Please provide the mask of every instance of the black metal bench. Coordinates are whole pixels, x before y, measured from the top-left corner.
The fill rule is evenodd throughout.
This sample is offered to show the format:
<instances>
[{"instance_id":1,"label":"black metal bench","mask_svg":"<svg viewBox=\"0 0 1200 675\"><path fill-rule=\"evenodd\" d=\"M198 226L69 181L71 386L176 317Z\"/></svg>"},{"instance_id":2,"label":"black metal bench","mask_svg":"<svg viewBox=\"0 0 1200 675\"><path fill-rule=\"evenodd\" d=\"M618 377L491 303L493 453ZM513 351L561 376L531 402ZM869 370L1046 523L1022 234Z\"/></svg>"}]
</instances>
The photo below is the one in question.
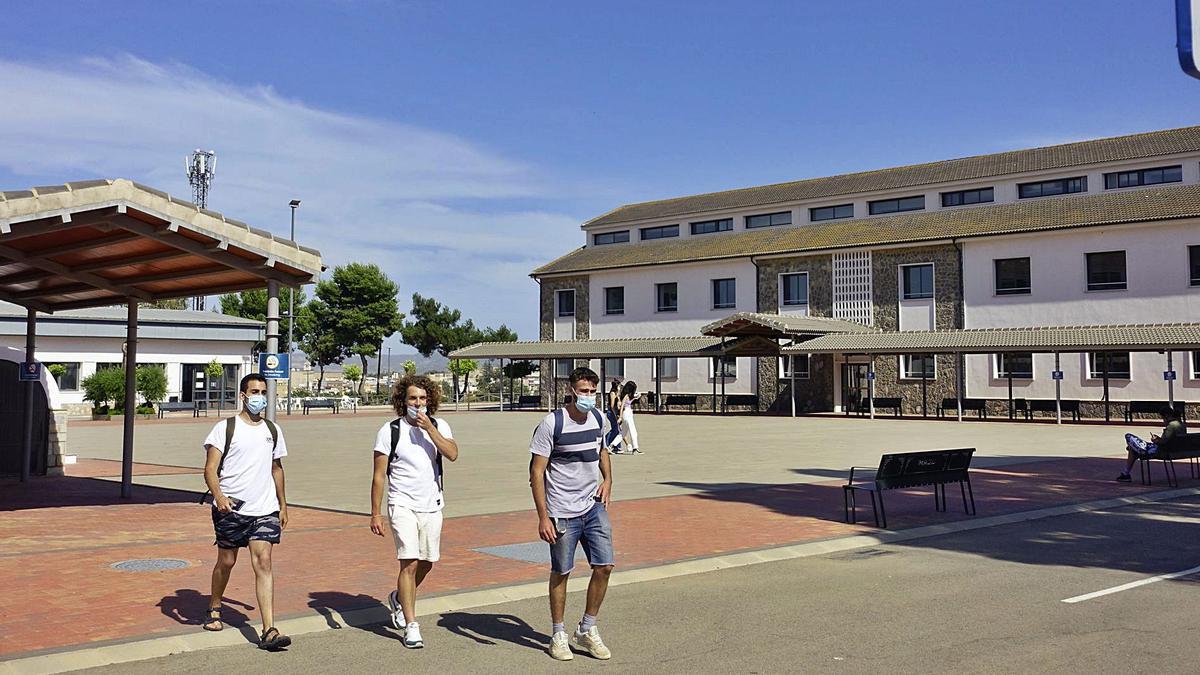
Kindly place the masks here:
<instances>
[{"instance_id":1,"label":"black metal bench","mask_svg":"<svg viewBox=\"0 0 1200 675\"><path fill-rule=\"evenodd\" d=\"M531 406L535 408L540 408L541 404L541 395L519 395L518 399L510 408L522 409L527 406Z\"/></svg>"},{"instance_id":2,"label":"black metal bench","mask_svg":"<svg viewBox=\"0 0 1200 675\"><path fill-rule=\"evenodd\" d=\"M1055 400L1049 400L1031 399L1027 401L1026 419L1032 419L1035 413L1039 412L1056 413L1056 404ZM1079 400L1069 399L1060 400L1062 413L1071 415L1074 421L1080 421L1080 404Z\"/></svg>"},{"instance_id":3,"label":"black metal bench","mask_svg":"<svg viewBox=\"0 0 1200 675\"><path fill-rule=\"evenodd\" d=\"M1178 487L1178 481L1173 460L1180 459L1185 459L1189 461L1191 477L1196 479L1200 474L1200 432L1177 436L1167 443L1159 445L1157 451L1151 455L1139 455L1139 465L1142 482L1147 485L1151 484L1150 466L1149 461L1158 460L1164 462L1164 471L1170 487Z\"/></svg>"},{"instance_id":4,"label":"black metal bench","mask_svg":"<svg viewBox=\"0 0 1200 675\"><path fill-rule=\"evenodd\" d=\"M876 411L883 409L888 409L892 411L894 417L901 418L902 406L902 399L899 397L875 397L873 400ZM866 401L860 401L853 411L859 415L866 415L870 413L870 404ZM849 408L845 411L848 416L851 411Z\"/></svg>"},{"instance_id":5,"label":"black metal bench","mask_svg":"<svg viewBox=\"0 0 1200 675\"><path fill-rule=\"evenodd\" d=\"M962 398L962 410L965 412L974 411L978 418L987 419L986 399ZM957 416L958 406L958 398L943 398L937 410L937 417L943 417L946 411L953 411Z\"/></svg>"},{"instance_id":6,"label":"black metal bench","mask_svg":"<svg viewBox=\"0 0 1200 675\"><path fill-rule=\"evenodd\" d=\"M669 394L665 396L662 409L666 412L672 406L689 406L692 412L697 412L698 395L691 395Z\"/></svg>"},{"instance_id":7,"label":"black metal bench","mask_svg":"<svg viewBox=\"0 0 1200 675\"><path fill-rule=\"evenodd\" d=\"M191 411L194 418L199 416L202 410L207 417L207 407L201 408L196 401L188 402L172 401L156 403L158 419L162 419L167 412L174 412Z\"/></svg>"},{"instance_id":8,"label":"black metal bench","mask_svg":"<svg viewBox=\"0 0 1200 675\"><path fill-rule=\"evenodd\" d=\"M725 396L724 403L724 408L735 407L747 407L752 411L757 411L759 399L757 395L751 394L730 394Z\"/></svg>"},{"instance_id":9,"label":"black metal bench","mask_svg":"<svg viewBox=\"0 0 1200 675\"><path fill-rule=\"evenodd\" d=\"M322 398L316 399L307 399L302 402L303 415L309 414L310 410L316 408L328 408L332 410L335 415L339 412L339 403L336 399Z\"/></svg>"},{"instance_id":10,"label":"black metal bench","mask_svg":"<svg viewBox=\"0 0 1200 675\"><path fill-rule=\"evenodd\" d=\"M845 518L848 523L856 522L856 509L855 496L858 491L868 491L871 497L876 526L886 528L887 524L882 492L887 490L934 486L935 511L942 512L946 510L945 484L958 483L962 494L964 511L970 515L976 515L976 510L968 470L975 448L955 449L884 454L874 474L869 477L855 476L855 471L860 469L870 471L870 467L851 467L849 480L843 487Z\"/></svg>"},{"instance_id":11,"label":"black metal bench","mask_svg":"<svg viewBox=\"0 0 1200 675\"><path fill-rule=\"evenodd\" d=\"M1162 410L1169 406L1168 401L1131 401L1126 405L1124 416L1126 423L1132 423L1134 414L1151 414L1158 416ZM1173 407L1183 420L1186 408L1183 402L1176 402Z\"/></svg>"}]
</instances>

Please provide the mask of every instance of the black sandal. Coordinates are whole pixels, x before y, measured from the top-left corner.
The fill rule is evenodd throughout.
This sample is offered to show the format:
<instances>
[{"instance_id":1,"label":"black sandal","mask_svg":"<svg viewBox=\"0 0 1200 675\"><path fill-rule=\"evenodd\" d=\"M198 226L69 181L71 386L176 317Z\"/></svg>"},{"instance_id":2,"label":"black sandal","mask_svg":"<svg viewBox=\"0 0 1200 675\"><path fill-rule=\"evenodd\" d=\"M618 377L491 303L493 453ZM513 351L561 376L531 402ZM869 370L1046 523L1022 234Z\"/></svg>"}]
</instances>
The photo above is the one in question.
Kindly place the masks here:
<instances>
[{"instance_id":1,"label":"black sandal","mask_svg":"<svg viewBox=\"0 0 1200 675\"><path fill-rule=\"evenodd\" d=\"M223 622L220 615L221 610L221 606L216 607L210 607L208 610L208 616L202 625L203 629L211 632L215 632L223 630ZM209 628L215 623L216 627Z\"/></svg>"},{"instance_id":2,"label":"black sandal","mask_svg":"<svg viewBox=\"0 0 1200 675\"><path fill-rule=\"evenodd\" d=\"M264 650L273 651L277 651L288 647L292 642L290 637L283 635L274 627L271 627L263 631L260 640L259 648Z\"/></svg>"}]
</instances>

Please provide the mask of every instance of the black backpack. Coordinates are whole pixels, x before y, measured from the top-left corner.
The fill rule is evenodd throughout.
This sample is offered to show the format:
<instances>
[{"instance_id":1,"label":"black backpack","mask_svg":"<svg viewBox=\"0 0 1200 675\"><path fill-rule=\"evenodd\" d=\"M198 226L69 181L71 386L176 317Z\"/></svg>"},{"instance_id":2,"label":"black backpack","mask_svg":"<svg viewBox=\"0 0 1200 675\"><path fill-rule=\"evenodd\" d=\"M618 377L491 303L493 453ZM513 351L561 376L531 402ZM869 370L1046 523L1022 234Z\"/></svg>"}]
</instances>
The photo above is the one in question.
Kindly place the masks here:
<instances>
[{"instance_id":1,"label":"black backpack","mask_svg":"<svg viewBox=\"0 0 1200 675\"><path fill-rule=\"evenodd\" d=\"M403 418L398 417L390 423L391 439L391 452L388 459L387 475L390 477L391 469L393 462L397 455L397 448L401 431L400 425ZM435 481L438 486L439 492L444 492L443 465L443 460L441 452L435 447L435 454L436 474ZM436 428L438 421L432 416L427 416Z\"/></svg>"},{"instance_id":2,"label":"black backpack","mask_svg":"<svg viewBox=\"0 0 1200 675\"><path fill-rule=\"evenodd\" d=\"M218 479L221 477L224 464L230 450L236 427L236 417L227 418L226 423L225 443L220 461L217 470ZM272 422L264 418L263 420L267 425L272 437L272 453L276 449L278 442L279 434L278 427ZM203 505L211 494L211 490L206 490L200 497L199 503Z\"/></svg>"}]
</instances>

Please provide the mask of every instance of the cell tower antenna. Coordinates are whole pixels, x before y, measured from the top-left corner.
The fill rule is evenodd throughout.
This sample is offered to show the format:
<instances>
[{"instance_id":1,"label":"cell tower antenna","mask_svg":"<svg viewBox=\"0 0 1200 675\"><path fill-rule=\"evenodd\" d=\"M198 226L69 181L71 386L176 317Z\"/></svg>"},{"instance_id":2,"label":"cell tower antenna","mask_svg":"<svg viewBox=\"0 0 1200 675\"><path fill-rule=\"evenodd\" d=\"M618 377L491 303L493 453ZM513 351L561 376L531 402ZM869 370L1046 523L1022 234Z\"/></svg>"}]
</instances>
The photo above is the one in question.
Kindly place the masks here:
<instances>
[{"instance_id":1,"label":"cell tower antenna","mask_svg":"<svg viewBox=\"0 0 1200 675\"><path fill-rule=\"evenodd\" d=\"M207 200L211 182L215 178L216 166L216 151L196 149L185 159L185 169L189 184L191 185L193 201L199 208L207 208ZM202 295L192 298L192 305L194 310L201 311L205 310L205 299Z\"/></svg>"}]
</instances>

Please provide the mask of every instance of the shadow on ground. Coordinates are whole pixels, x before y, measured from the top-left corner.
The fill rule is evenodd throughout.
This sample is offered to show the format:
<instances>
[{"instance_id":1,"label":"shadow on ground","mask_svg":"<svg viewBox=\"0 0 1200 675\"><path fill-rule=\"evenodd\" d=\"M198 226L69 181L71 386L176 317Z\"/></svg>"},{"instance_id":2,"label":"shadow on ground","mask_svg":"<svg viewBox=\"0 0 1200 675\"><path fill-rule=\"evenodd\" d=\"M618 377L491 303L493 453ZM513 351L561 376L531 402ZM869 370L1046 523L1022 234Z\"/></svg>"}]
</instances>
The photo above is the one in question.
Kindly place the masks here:
<instances>
[{"instance_id":1,"label":"shadow on ground","mask_svg":"<svg viewBox=\"0 0 1200 675\"><path fill-rule=\"evenodd\" d=\"M172 595L164 596L157 604L163 615L183 625L194 626L199 630L208 618L209 596L194 589L177 589ZM253 612L255 607L246 603L225 597L222 602L221 617L227 628L235 628L251 643L257 644L259 639L256 629L251 625L251 617L237 607Z\"/></svg>"},{"instance_id":2,"label":"shadow on ground","mask_svg":"<svg viewBox=\"0 0 1200 675\"><path fill-rule=\"evenodd\" d=\"M14 480L0 481L0 512L46 508L80 506L102 506L135 504L196 503L200 495L195 492L139 485L134 485L131 499L125 499L120 496L120 482L95 478L57 476L53 477L36 477L25 483Z\"/></svg>"},{"instance_id":3,"label":"shadow on ground","mask_svg":"<svg viewBox=\"0 0 1200 675\"><path fill-rule=\"evenodd\" d=\"M495 645L500 642L507 642L522 647L543 651L548 647L550 637L532 628L528 623L516 616L508 614L473 613L465 612L452 612L441 615L437 625L456 635L469 638L478 644Z\"/></svg>"},{"instance_id":4,"label":"shadow on ground","mask_svg":"<svg viewBox=\"0 0 1200 675\"><path fill-rule=\"evenodd\" d=\"M400 635L378 620L354 618L353 613L348 620L345 614L361 610L380 610L369 612L370 616L386 616L388 609L381 601L372 596L364 594L350 594L338 591L310 592L308 605L326 619L327 626L332 629L340 629L347 626L376 634L382 637L397 640L401 639Z\"/></svg>"}]
</instances>

